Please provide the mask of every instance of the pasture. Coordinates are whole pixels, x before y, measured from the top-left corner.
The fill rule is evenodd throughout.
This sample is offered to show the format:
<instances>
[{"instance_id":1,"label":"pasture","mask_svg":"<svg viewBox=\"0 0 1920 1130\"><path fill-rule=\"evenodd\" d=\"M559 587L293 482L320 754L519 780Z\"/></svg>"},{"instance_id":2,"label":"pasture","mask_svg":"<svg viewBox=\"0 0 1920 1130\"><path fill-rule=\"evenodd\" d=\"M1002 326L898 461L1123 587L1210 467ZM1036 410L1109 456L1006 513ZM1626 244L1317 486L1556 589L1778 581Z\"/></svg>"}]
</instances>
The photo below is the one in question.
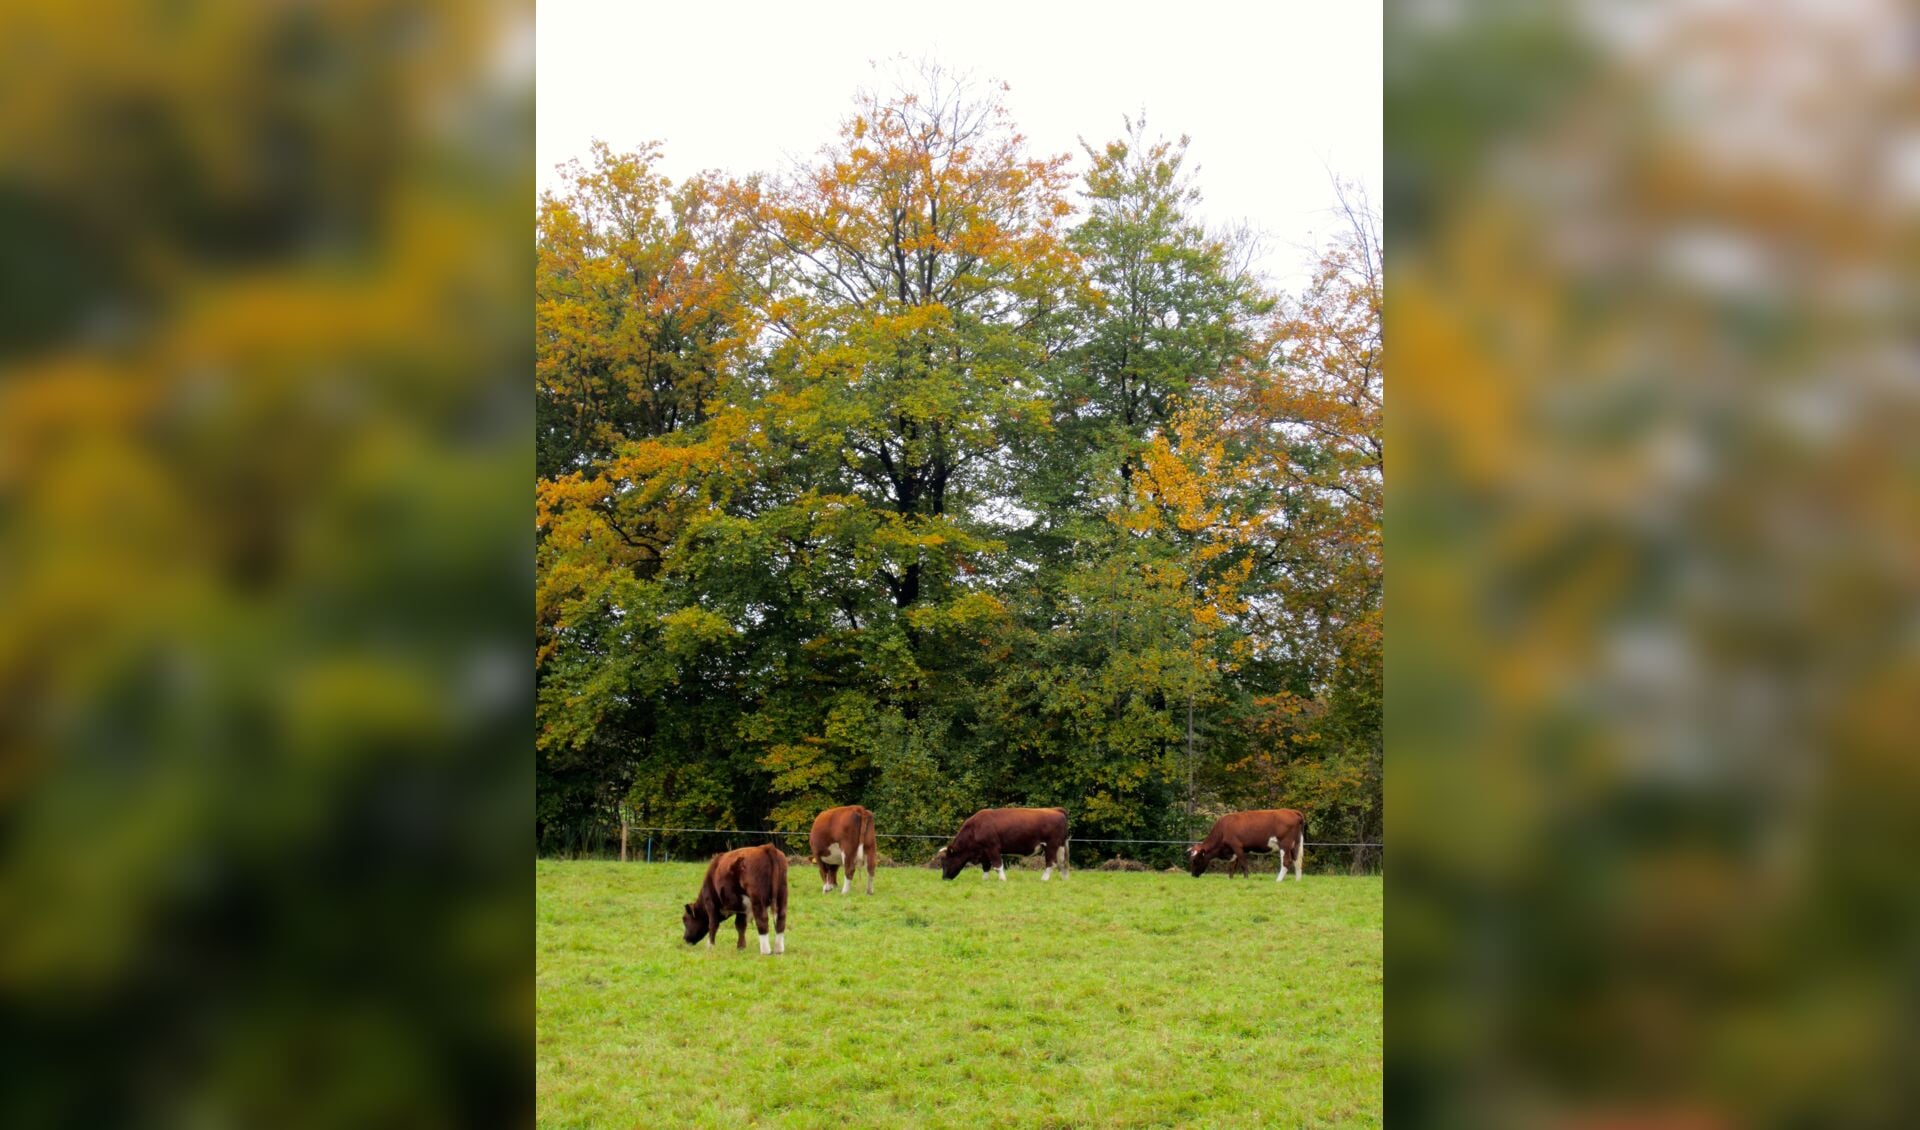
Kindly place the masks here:
<instances>
[{"instance_id":1,"label":"pasture","mask_svg":"<svg viewBox=\"0 0 1920 1130\"><path fill-rule=\"evenodd\" d=\"M786 955L761 958L750 918L746 951L737 951L730 919L714 952L681 941L680 910L697 892L705 863L631 864L539 860L537 864L537 1098L540 1124L550 1127L917 1127L1378 1126L1382 1115L1382 878L1316 875L1275 885L1270 868L1252 879L1076 870L1071 880L1042 883L1036 870L1010 870L1005 884L970 871L949 883L927 868L882 868L874 896L823 894L812 866L792 866Z\"/></svg>"}]
</instances>

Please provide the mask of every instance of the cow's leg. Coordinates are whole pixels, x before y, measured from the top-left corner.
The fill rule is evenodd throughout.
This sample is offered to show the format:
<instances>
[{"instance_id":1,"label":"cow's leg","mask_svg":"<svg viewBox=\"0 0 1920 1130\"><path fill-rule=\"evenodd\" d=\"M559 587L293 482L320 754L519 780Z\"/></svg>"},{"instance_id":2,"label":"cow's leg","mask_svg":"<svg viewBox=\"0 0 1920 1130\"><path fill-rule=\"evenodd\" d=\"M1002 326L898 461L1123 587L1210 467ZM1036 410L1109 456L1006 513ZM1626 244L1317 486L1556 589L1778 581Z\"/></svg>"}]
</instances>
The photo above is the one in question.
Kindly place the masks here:
<instances>
[{"instance_id":1,"label":"cow's leg","mask_svg":"<svg viewBox=\"0 0 1920 1130\"><path fill-rule=\"evenodd\" d=\"M1270 837L1268 843L1269 848L1277 853L1279 861L1276 882L1284 881L1288 865L1288 853L1277 837Z\"/></svg>"},{"instance_id":2,"label":"cow's leg","mask_svg":"<svg viewBox=\"0 0 1920 1130\"><path fill-rule=\"evenodd\" d=\"M991 852L989 859L990 863L997 874L999 881L1005 882L1005 871L1004 860L997 849Z\"/></svg>"},{"instance_id":3,"label":"cow's leg","mask_svg":"<svg viewBox=\"0 0 1920 1130\"><path fill-rule=\"evenodd\" d=\"M1039 847L1043 862L1043 869L1042 882L1047 881L1051 879L1054 863L1054 854L1051 842L1043 841Z\"/></svg>"},{"instance_id":4,"label":"cow's leg","mask_svg":"<svg viewBox=\"0 0 1920 1130\"><path fill-rule=\"evenodd\" d=\"M858 850L856 846L842 844L841 849L841 854L846 863L842 876L840 888L840 894L845 895L850 892L853 879L853 874L858 861Z\"/></svg>"},{"instance_id":5,"label":"cow's leg","mask_svg":"<svg viewBox=\"0 0 1920 1130\"><path fill-rule=\"evenodd\" d=\"M1234 861L1230 873L1230 878L1239 872L1243 871L1250 875L1250 867L1245 850L1236 846Z\"/></svg>"},{"instance_id":6,"label":"cow's leg","mask_svg":"<svg viewBox=\"0 0 1920 1130\"><path fill-rule=\"evenodd\" d=\"M774 954L784 954L784 934L787 911L787 891L783 881L775 890L775 901L776 917L773 950Z\"/></svg>"},{"instance_id":7,"label":"cow's leg","mask_svg":"<svg viewBox=\"0 0 1920 1130\"><path fill-rule=\"evenodd\" d=\"M865 864L867 873L866 893L871 896L874 892L873 888L874 876L877 863L877 852L873 843L870 839L869 842L862 845L861 849Z\"/></svg>"},{"instance_id":8,"label":"cow's leg","mask_svg":"<svg viewBox=\"0 0 1920 1130\"><path fill-rule=\"evenodd\" d=\"M1056 853L1058 867L1063 880L1070 878L1069 850L1069 841L1063 840Z\"/></svg>"},{"instance_id":9,"label":"cow's leg","mask_svg":"<svg viewBox=\"0 0 1920 1130\"><path fill-rule=\"evenodd\" d=\"M737 949L744 949L747 916L743 909L733 915L738 937L737 944Z\"/></svg>"},{"instance_id":10,"label":"cow's leg","mask_svg":"<svg viewBox=\"0 0 1920 1130\"><path fill-rule=\"evenodd\" d=\"M1293 853L1294 875L1296 882L1300 881L1303 855L1304 855L1304 835L1295 841Z\"/></svg>"},{"instance_id":11,"label":"cow's leg","mask_svg":"<svg viewBox=\"0 0 1920 1130\"><path fill-rule=\"evenodd\" d=\"M823 893L832 893L836 884L840 866L846 862L846 857L839 842L835 841L828 846L825 852L818 856L823 878Z\"/></svg>"},{"instance_id":12,"label":"cow's leg","mask_svg":"<svg viewBox=\"0 0 1920 1130\"><path fill-rule=\"evenodd\" d=\"M769 934L768 908L765 902L756 902L752 907L752 911L761 953L764 957L772 952Z\"/></svg>"},{"instance_id":13,"label":"cow's leg","mask_svg":"<svg viewBox=\"0 0 1920 1130\"><path fill-rule=\"evenodd\" d=\"M706 937L706 946L710 952L715 948L717 932L719 926L723 920L715 909L710 906L705 908L708 925Z\"/></svg>"}]
</instances>

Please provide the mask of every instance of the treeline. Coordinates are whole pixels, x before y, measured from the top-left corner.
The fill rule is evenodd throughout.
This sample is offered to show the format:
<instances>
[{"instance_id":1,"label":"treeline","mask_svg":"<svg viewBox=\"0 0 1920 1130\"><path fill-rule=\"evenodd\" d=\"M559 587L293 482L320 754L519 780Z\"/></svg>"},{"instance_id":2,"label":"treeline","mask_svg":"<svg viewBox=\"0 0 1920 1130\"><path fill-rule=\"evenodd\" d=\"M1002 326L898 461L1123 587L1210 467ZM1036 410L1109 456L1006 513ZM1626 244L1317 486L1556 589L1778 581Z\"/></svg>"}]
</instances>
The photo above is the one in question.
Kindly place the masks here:
<instances>
[{"instance_id":1,"label":"treeline","mask_svg":"<svg viewBox=\"0 0 1920 1130\"><path fill-rule=\"evenodd\" d=\"M1343 231L1320 249L1303 293L1276 296L1248 269L1246 241L1205 231L1180 141L1159 140L1140 123L1087 155L1077 183L1065 158L1033 155L997 99L933 72L916 95L866 95L814 160L779 176L663 178L655 146L624 154L599 146L539 203L537 238L537 850L606 850L625 818L638 825L804 830L821 807L858 801L874 809L883 830L945 832L983 804L1063 805L1078 836L1187 839L1224 809L1282 804L1309 810L1314 840L1381 838L1381 264L1377 220L1345 191ZM718 842L680 836L661 847L688 855Z\"/></svg>"}]
</instances>

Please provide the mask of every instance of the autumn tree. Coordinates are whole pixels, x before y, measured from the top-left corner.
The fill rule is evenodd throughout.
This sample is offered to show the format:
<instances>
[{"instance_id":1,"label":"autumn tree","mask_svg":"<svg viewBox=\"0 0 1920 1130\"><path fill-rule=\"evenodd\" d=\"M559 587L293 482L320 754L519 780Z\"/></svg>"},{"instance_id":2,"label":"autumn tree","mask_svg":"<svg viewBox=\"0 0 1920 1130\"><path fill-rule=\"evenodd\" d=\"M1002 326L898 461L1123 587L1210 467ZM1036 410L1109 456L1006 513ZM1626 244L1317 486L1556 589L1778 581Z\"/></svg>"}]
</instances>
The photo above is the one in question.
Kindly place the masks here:
<instances>
[{"instance_id":1,"label":"autumn tree","mask_svg":"<svg viewBox=\"0 0 1920 1130\"><path fill-rule=\"evenodd\" d=\"M738 186L738 207L759 240L757 307L771 334L758 419L785 457L773 520L785 523L792 567L805 572L813 607L827 611L809 648L856 653L866 698L841 700L836 709L864 719L859 751L835 749L804 680L788 684L805 702L765 701L754 732L767 746L767 762L794 795L782 819L798 820L827 797L808 788L820 763L868 766L880 728L919 727L959 770L960 733L972 704L948 702L940 688L971 684L982 634L1006 612L991 583L1005 543L995 504L1009 492L1009 454L1048 425L1046 375L1072 261L1063 239L1065 159L1031 157L995 91L931 68L912 92L862 95L835 142L792 174Z\"/></svg>"},{"instance_id":2,"label":"autumn tree","mask_svg":"<svg viewBox=\"0 0 1920 1130\"><path fill-rule=\"evenodd\" d=\"M1186 138L1170 141L1149 135L1143 119L1127 119L1125 135L1100 147L1085 145L1084 208L1069 237L1082 282L1071 290L1070 337L1052 377L1053 424L1020 481L1023 502L1036 516L1015 541L1029 570L1020 607L1027 613L1025 659L1000 673L994 697L1023 707L1003 712L1007 732L1000 740L1086 802L1084 816L1112 835L1182 836L1188 833L1186 805L1194 726L1206 727L1215 704L1221 605L1240 599L1230 586L1208 586L1192 542L1221 511L1204 505L1192 474L1175 484L1143 481L1151 457L1166 477L1182 465L1175 449L1195 432L1179 419L1224 368L1249 360L1271 300L1238 264L1232 241L1209 234L1198 218L1199 193L1185 167ZM1214 446L1209 487L1224 499L1232 478Z\"/></svg>"},{"instance_id":3,"label":"autumn tree","mask_svg":"<svg viewBox=\"0 0 1920 1130\"><path fill-rule=\"evenodd\" d=\"M1320 251L1308 286L1282 303L1264 339L1258 363L1233 370L1220 383L1223 427L1265 493L1256 531L1258 596L1250 605L1248 628L1268 685L1254 696L1242 718L1248 750L1236 767L1254 795L1290 795L1323 814L1322 830L1352 841L1376 842L1381 832L1382 530L1384 480L1381 423L1384 389L1382 245L1378 217L1357 188L1337 184L1339 225Z\"/></svg>"},{"instance_id":4,"label":"autumn tree","mask_svg":"<svg viewBox=\"0 0 1920 1130\"><path fill-rule=\"evenodd\" d=\"M641 487L651 478L657 491L660 451L633 447L646 439L689 435L704 424L744 356L750 321L732 295L729 232L715 217L708 185L696 179L676 189L653 169L661 153L653 144L622 154L596 142L589 163L568 162L563 190L542 194L536 218L535 337L536 466L540 572L536 593L536 676L539 693L541 766L540 821L552 830L577 829L616 811L632 780L634 756L656 724L654 713L630 688L649 684L634 668L649 656L633 654L632 619L657 599L643 581L657 572L686 509L661 504Z\"/></svg>"},{"instance_id":5,"label":"autumn tree","mask_svg":"<svg viewBox=\"0 0 1920 1130\"><path fill-rule=\"evenodd\" d=\"M597 153L541 211L542 478L537 486L539 730L543 846L565 851L568 827L607 828L614 812L669 826L803 829L822 806L860 801L901 830L944 829L981 804L1065 804L1085 834L1184 839L1217 807L1249 801L1376 813L1342 767L1378 728L1365 696L1377 682L1377 426L1351 382L1378 401L1377 360L1356 362L1367 315L1336 248L1312 290L1280 306L1242 266L1244 247L1206 232L1180 143L1151 138L1139 122L1089 158L1077 213L1065 158L1034 156L1007 116L1000 92L929 67L907 89L861 95L833 141L784 174L671 186L652 172L658 152ZM715 848L718 840L681 837L674 850Z\"/></svg>"},{"instance_id":6,"label":"autumn tree","mask_svg":"<svg viewBox=\"0 0 1920 1130\"><path fill-rule=\"evenodd\" d=\"M728 288L706 185L697 179L675 191L654 169L660 154L657 144L619 155L597 141L589 163L568 162L564 191L542 193L537 214L535 291L537 472L543 479L594 465L625 440L692 427L704 418L721 378L737 361L744 327Z\"/></svg>"}]
</instances>

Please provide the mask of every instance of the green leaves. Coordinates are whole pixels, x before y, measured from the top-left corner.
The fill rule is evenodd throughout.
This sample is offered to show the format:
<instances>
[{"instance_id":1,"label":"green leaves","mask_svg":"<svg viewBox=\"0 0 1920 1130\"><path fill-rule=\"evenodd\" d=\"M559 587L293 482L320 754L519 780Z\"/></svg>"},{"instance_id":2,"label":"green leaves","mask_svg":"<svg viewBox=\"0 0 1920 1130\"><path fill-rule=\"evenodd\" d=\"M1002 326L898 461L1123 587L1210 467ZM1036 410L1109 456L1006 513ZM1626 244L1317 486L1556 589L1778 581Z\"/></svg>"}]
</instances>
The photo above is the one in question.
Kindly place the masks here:
<instances>
[{"instance_id":1,"label":"green leaves","mask_svg":"<svg viewBox=\"0 0 1920 1130\"><path fill-rule=\"evenodd\" d=\"M1187 810L1309 802L1317 808L1375 813L1378 655L1377 510L1339 504L1340 490L1366 492L1373 417L1337 406L1355 358L1378 369L1365 322L1379 311L1333 266L1283 311L1234 265L1234 247L1201 228L1178 144L1149 138L1140 124L1091 158L1073 227L1062 159L1032 158L998 104L940 98L863 101L838 141L786 177L670 185L650 172L659 154L597 151L567 196L542 202L540 372L549 421L536 499L543 822L630 810L801 831L824 806L866 802L887 828L941 832L982 804L1065 804L1081 834L1181 838L1200 830Z\"/></svg>"}]
</instances>

